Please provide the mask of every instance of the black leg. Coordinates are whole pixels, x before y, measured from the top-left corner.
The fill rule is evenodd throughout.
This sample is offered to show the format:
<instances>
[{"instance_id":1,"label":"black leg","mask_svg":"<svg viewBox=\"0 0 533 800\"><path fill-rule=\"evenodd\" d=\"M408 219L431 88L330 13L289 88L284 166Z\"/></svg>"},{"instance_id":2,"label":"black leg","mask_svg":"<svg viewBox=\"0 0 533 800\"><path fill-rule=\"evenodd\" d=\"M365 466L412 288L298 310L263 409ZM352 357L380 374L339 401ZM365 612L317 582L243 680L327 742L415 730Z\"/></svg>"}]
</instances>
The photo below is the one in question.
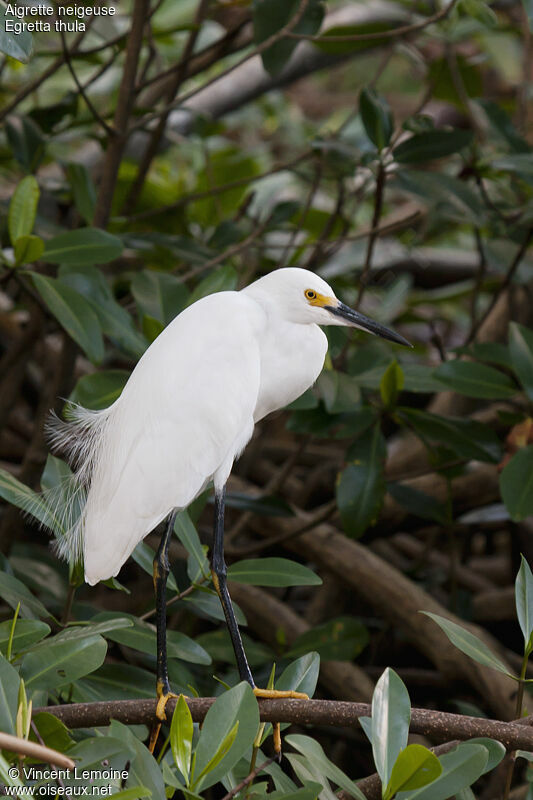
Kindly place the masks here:
<instances>
[{"instance_id":1,"label":"black leg","mask_svg":"<svg viewBox=\"0 0 533 800\"><path fill-rule=\"evenodd\" d=\"M226 579L227 570L224 558L224 547L223 543L224 531L225 488L219 493L215 493L215 517L213 546L211 556L211 567L213 583L221 602L231 639L241 680L247 681L255 689L254 680L246 657L238 626L232 606Z\"/></svg>"},{"instance_id":2,"label":"black leg","mask_svg":"<svg viewBox=\"0 0 533 800\"><path fill-rule=\"evenodd\" d=\"M169 517L166 530L162 538L157 552L153 562L153 577L156 600L157 651L157 698L169 694L170 688L168 677L166 640L166 587L169 570L168 550L174 527L175 519L179 510L175 509Z\"/></svg>"}]
</instances>

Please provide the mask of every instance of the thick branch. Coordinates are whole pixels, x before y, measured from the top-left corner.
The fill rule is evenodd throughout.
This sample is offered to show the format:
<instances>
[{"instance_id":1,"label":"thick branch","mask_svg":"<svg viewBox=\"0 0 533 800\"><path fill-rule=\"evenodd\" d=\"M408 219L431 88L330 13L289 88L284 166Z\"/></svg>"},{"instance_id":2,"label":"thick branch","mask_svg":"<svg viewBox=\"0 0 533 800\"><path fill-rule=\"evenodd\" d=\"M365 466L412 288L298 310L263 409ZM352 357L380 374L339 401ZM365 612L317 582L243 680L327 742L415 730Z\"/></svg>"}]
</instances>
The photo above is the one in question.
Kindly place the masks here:
<instances>
[{"instance_id":1,"label":"thick branch","mask_svg":"<svg viewBox=\"0 0 533 800\"><path fill-rule=\"evenodd\" d=\"M501 721L453 714L433 710L412 708L410 732L427 736L436 741L463 740L475 737L489 737L500 741L508 750L523 749L533 752L533 729L530 725L530 719L506 723ZM370 704L323 700L281 700L259 699L261 721L344 727L353 727L361 716L371 716ZM35 709L34 714L45 711L56 716L69 728L95 727L107 725L112 718L127 724L149 724L155 716L156 699L143 699L63 705ZM185 698L194 721L201 722L216 698ZM168 719L172 715L176 700L170 699L166 707Z\"/></svg>"}]
</instances>

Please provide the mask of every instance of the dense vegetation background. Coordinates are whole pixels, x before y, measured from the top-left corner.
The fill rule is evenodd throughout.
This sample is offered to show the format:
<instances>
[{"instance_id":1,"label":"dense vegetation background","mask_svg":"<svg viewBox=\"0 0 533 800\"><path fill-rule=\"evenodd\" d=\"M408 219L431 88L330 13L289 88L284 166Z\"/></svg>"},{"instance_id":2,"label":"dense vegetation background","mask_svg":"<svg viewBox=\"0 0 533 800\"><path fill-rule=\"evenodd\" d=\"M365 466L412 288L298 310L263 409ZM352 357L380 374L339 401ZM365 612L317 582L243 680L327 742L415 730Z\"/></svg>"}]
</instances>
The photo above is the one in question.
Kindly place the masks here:
<instances>
[{"instance_id":1,"label":"dense vegetation background","mask_svg":"<svg viewBox=\"0 0 533 800\"><path fill-rule=\"evenodd\" d=\"M529 3L139 0L115 3L116 15L83 17L77 33L0 34L0 730L63 751L83 766L129 768L128 781L111 781L120 796L235 796L235 786L273 752L268 738L260 755L252 745L258 726L257 704L238 676L205 556L211 536L212 507L208 491L177 522L169 587L170 677L175 692L220 697L199 734L183 703L177 704L169 745L161 735L157 762L144 746L153 706L136 725L42 714L30 724L32 706L154 697L155 637L150 567L159 534L147 536L119 576L120 583L87 588L79 571L57 561L35 519L21 516L39 489L55 487L60 502L68 465L49 455L42 429L50 408L60 413L66 398L100 409L115 400L139 357L167 323L188 304L213 291L238 288L280 265L300 265L329 280L342 300L405 334L415 345L410 352L352 331L329 329L330 352L318 384L291 407L260 424L229 483L226 559L257 685L266 685L276 662L276 687L299 688L316 697L369 703L379 677L371 723L349 722L333 704L311 728L292 728L281 767L271 762L247 793L330 800L334 788L354 797L533 798L524 761L491 740L446 748L438 763L426 749L406 750L410 696L412 705L480 718L478 733L511 750L533 751L527 728L507 739L503 729L483 728L483 716L506 721L527 712L533 580L526 562L533 558L533 151ZM427 745L471 737L467 722L413 710L412 727ZM4 747L0 781L21 787L7 772L25 749ZM39 522L54 513L43 501L32 509Z\"/></svg>"}]
</instances>

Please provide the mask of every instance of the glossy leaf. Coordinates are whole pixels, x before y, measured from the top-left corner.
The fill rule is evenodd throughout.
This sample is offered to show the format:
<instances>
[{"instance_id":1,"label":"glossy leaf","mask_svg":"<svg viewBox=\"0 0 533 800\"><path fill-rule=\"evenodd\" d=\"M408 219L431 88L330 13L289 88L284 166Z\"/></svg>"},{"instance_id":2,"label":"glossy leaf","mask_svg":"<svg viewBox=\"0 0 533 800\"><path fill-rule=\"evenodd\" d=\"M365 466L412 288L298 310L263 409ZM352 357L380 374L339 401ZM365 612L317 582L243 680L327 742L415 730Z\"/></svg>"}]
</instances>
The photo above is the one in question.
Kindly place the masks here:
<instances>
[{"instance_id":1,"label":"glossy leaf","mask_svg":"<svg viewBox=\"0 0 533 800\"><path fill-rule=\"evenodd\" d=\"M40 259L44 251L44 242L40 237L33 235L25 235L18 238L14 246L15 263L18 265L30 263L34 262Z\"/></svg>"},{"instance_id":2,"label":"glossy leaf","mask_svg":"<svg viewBox=\"0 0 533 800\"><path fill-rule=\"evenodd\" d=\"M397 792L410 791L426 786L439 777L442 772L442 766L437 757L427 748L418 744L411 744L400 752L394 764L389 782L384 792L384 800L390 800Z\"/></svg>"},{"instance_id":3,"label":"glossy leaf","mask_svg":"<svg viewBox=\"0 0 533 800\"><path fill-rule=\"evenodd\" d=\"M138 618L128 614L126 617L131 624L129 626L112 629L107 633L106 638L150 655L156 652L156 627ZM179 658L188 662L207 665L211 663L211 659L208 653L192 639L179 631L168 630L167 635L167 657L172 658ZM107 611L96 616L95 620L99 621L107 618L112 620L114 616Z\"/></svg>"},{"instance_id":4,"label":"glossy leaf","mask_svg":"<svg viewBox=\"0 0 533 800\"><path fill-rule=\"evenodd\" d=\"M372 750L377 771L381 779L383 786L387 786L391 777L392 770L400 751L406 747L410 721L411 710L409 696L405 686L397 674L392 669L387 668L378 681L374 690L372 701L371 734Z\"/></svg>"},{"instance_id":5,"label":"glossy leaf","mask_svg":"<svg viewBox=\"0 0 533 800\"><path fill-rule=\"evenodd\" d=\"M514 370L529 399L533 401L533 331L515 322L511 322L509 328L509 347Z\"/></svg>"},{"instance_id":6,"label":"glossy leaf","mask_svg":"<svg viewBox=\"0 0 533 800\"><path fill-rule=\"evenodd\" d=\"M153 270L142 270L133 276L131 284L131 290L137 304L142 313L166 325L184 308L187 302L188 294L187 287L174 274Z\"/></svg>"},{"instance_id":7,"label":"glossy leaf","mask_svg":"<svg viewBox=\"0 0 533 800\"><path fill-rule=\"evenodd\" d=\"M275 688L279 690L292 690L306 693L309 697L313 696L316 686L318 678L320 663L320 658L317 652L311 652L297 659L286 668L275 683Z\"/></svg>"},{"instance_id":8,"label":"glossy leaf","mask_svg":"<svg viewBox=\"0 0 533 800\"><path fill-rule=\"evenodd\" d=\"M355 450L349 454L353 460L342 472L338 478L336 490L337 502L344 529L351 536L358 537L370 526L376 522L385 494L384 466L385 452L385 443L378 422L357 441Z\"/></svg>"},{"instance_id":9,"label":"glossy leaf","mask_svg":"<svg viewBox=\"0 0 533 800\"><path fill-rule=\"evenodd\" d=\"M33 52L33 41L31 33L26 30L16 33L14 28L14 24L21 21L12 14L8 13L7 9L2 3L0 6L0 52L22 63L28 63ZM7 29L10 25L12 30Z\"/></svg>"},{"instance_id":10,"label":"glossy leaf","mask_svg":"<svg viewBox=\"0 0 533 800\"><path fill-rule=\"evenodd\" d=\"M102 272L95 267L90 265L81 266L62 265L58 273L61 283L78 292L90 305L100 324L102 331L119 347L125 352L137 359L142 356L147 347L148 342L136 328L132 317L115 299L109 285Z\"/></svg>"},{"instance_id":11,"label":"glossy leaf","mask_svg":"<svg viewBox=\"0 0 533 800\"><path fill-rule=\"evenodd\" d=\"M19 675L17 671L4 656L0 654L0 730L6 733L16 735L17 700L20 681Z\"/></svg>"},{"instance_id":12,"label":"glossy leaf","mask_svg":"<svg viewBox=\"0 0 533 800\"><path fill-rule=\"evenodd\" d=\"M426 519L432 520L442 525L446 525L448 521L445 506L433 497L423 492L408 485L390 481L387 485L387 491L395 501L411 514Z\"/></svg>"},{"instance_id":13,"label":"glossy leaf","mask_svg":"<svg viewBox=\"0 0 533 800\"><path fill-rule=\"evenodd\" d=\"M28 172L33 172L37 169L43 158L45 153L45 141L42 132L37 124L30 118L26 116L21 116L16 121L9 117L5 120L5 129L9 144L18 163ZM3 7L0 3L0 14Z\"/></svg>"},{"instance_id":14,"label":"glossy leaf","mask_svg":"<svg viewBox=\"0 0 533 800\"><path fill-rule=\"evenodd\" d=\"M516 522L522 521L533 514L533 444L517 450L500 474L500 491L506 507L512 519Z\"/></svg>"},{"instance_id":15,"label":"glossy leaf","mask_svg":"<svg viewBox=\"0 0 533 800\"><path fill-rule=\"evenodd\" d=\"M128 748L132 751L133 755L125 788L144 786L152 793L154 800L165 797L165 787L160 768L155 759L148 749L134 734L127 726L113 720L109 728L111 736L121 739Z\"/></svg>"},{"instance_id":16,"label":"glossy leaf","mask_svg":"<svg viewBox=\"0 0 533 800\"><path fill-rule=\"evenodd\" d=\"M228 567L228 579L240 583L261 586L279 586L322 585L322 579L310 569L296 562L283 558L260 558L242 560Z\"/></svg>"},{"instance_id":17,"label":"glossy leaf","mask_svg":"<svg viewBox=\"0 0 533 800\"><path fill-rule=\"evenodd\" d=\"M308 736L297 734L292 734L285 737L285 742L292 747L293 747L305 756L309 764L316 768L317 772L324 776L357 800L364 800L364 796L355 783L327 757L319 742Z\"/></svg>"},{"instance_id":18,"label":"glossy leaf","mask_svg":"<svg viewBox=\"0 0 533 800\"><path fill-rule=\"evenodd\" d=\"M384 97L377 94L374 90L365 88L361 91L359 99L359 109L364 127L368 137L378 150L381 150L388 145L393 131L393 121L390 109Z\"/></svg>"},{"instance_id":19,"label":"glossy leaf","mask_svg":"<svg viewBox=\"0 0 533 800\"><path fill-rule=\"evenodd\" d=\"M210 577L210 566L196 529L187 511L183 510L177 515L174 527L174 530L178 538L189 554L194 560L200 573L206 577Z\"/></svg>"},{"instance_id":20,"label":"glossy leaf","mask_svg":"<svg viewBox=\"0 0 533 800\"><path fill-rule=\"evenodd\" d=\"M153 562L156 555L155 551L144 541L140 541L131 554L132 559L149 575L153 576ZM177 593L179 590L173 573L170 570L167 580L167 584L168 588Z\"/></svg>"},{"instance_id":21,"label":"glossy leaf","mask_svg":"<svg viewBox=\"0 0 533 800\"><path fill-rule=\"evenodd\" d=\"M125 370L101 370L97 372L82 376L78 381L69 399L74 403L78 403L86 408L97 410L109 407L120 396L121 392L129 377L130 373Z\"/></svg>"},{"instance_id":22,"label":"glossy leaf","mask_svg":"<svg viewBox=\"0 0 533 800\"><path fill-rule=\"evenodd\" d=\"M104 349L101 328L95 313L86 299L77 292L56 279L30 272L35 287L52 313L67 332L82 349L91 361L99 364L104 358Z\"/></svg>"},{"instance_id":23,"label":"glossy leaf","mask_svg":"<svg viewBox=\"0 0 533 800\"><path fill-rule=\"evenodd\" d=\"M93 219L96 205L96 190L92 178L88 169L83 163L73 162L69 162L66 166L66 172L67 178L72 188L74 201L76 208L87 224L90 224Z\"/></svg>"},{"instance_id":24,"label":"glossy leaf","mask_svg":"<svg viewBox=\"0 0 533 800\"><path fill-rule=\"evenodd\" d=\"M458 360L444 362L434 373L435 378L454 391L467 396L482 399L500 399L512 396L516 391L515 387L510 379L500 371L486 365Z\"/></svg>"},{"instance_id":25,"label":"glossy leaf","mask_svg":"<svg viewBox=\"0 0 533 800\"><path fill-rule=\"evenodd\" d=\"M386 409L390 409L394 407L396 403L399 394L403 388L404 384L404 376L403 371L399 364L394 360L389 365L383 374L380 384L380 393L383 404Z\"/></svg>"},{"instance_id":26,"label":"glossy leaf","mask_svg":"<svg viewBox=\"0 0 533 800\"><path fill-rule=\"evenodd\" d=\"M398 412L400 416L405 418L415 431L425 441L436 441L451 449L461 458L494 463L499 460L501 452L501 445L497 436L493 430L487 426L474 420L442 416L419 410L401 407Z\"/></svg>"},{"instance_id":27,"label":"glossy leaf","mask_svg":"<svg viewBox=\"0 0 533 800\"><path fill-rule=\"evenodd\" d=\"M41 689L49 691L69 683L98 669L104 661L107 650L106 641L100 636L87 636L86 638L54 642L24 656L21 663L21 675L24 679L28 689L34 690Z\"/></svg>"},{"instance_id":28,"label":"glossy leaf","mask_svg":"<svg viewBox=\"0 0 533 800\"><path fill-rule=\"evenodd\" d=\"M428 786L413 791L408 794L401 794L398 799L411 800L447 800L476 781L484 772L488 759L488 751L482 744L461 743L456 749L439 757L442 768L442 774Z\"/></svg>"},{"instance_id":29,"label":"glossy leaf","mask_svg":"<svg viewBox=\"0 0 533 800\"><path fill-rule=\"evenodd\" d=\"M399 144L393 151L394 159L400 163L416 163L423 162L444 157L458 152L470 144L473 138L472 131L456 129L452 131L442 130L432 130L417 134Z\"/></svg>"},{"instance_id":30,"label":"glossy leaf","mask_svg":"<svg viewBox=\"0 0 533 800\"><path fill-rule=\"evenodd\" d=\"M194 728L191 713L183 695L180 695L175 707L172 718L170 732L170 743L173 756L176 766L188 784L190 770L192 751L192 743Z\"/></svg>"},{"instance_id":31,"label":"glossy leaf","mask_svg":"<svg viewBox=\"0 0 533 800\"><path fill-rule=\"evenodd\" d=\"M0 468L0 497L20 509L25 511L30 507L32 516L44 525L48 525L50 521L51 513L49 508L42 497L17 479L9 472Z\"/></svg>"},{"instance_id":32,"label":"glossy leaf","mask_svg":"<svg viewBox=\"0 0 533 800\"><path fill-rule=\"evenodd\" d=\"M203 778L201 784L202 791L218 782L240 759L251 746L259 726L259 713L256 699L248 683L242 682L233 688L223 693L209 709L204 720L197 746L193 780L197 780L212 759L220 744L230 736L237 722L239 723L230 748L223 756L219 763L212 768Z\"/></svg>"},{"instance_id":33,"label":"glossy leaf","mask_svg":"<svg viewBox=\"0 0 533 800\"><path fill-rule=\"evenodd\" d=\"M300 6L296 0L254 0L253 9L254 43L258 45L288 25ZM298 43L297 40L281 37L278 41L261 53L264 69L272 76L278 75L284 68ZM299 22L292 27L292 32L300 34L313 35L319 30L324 14L323 5L320 0L310 0Z\"/></svg>"},{"instance_id":34,"label":"glossy leaf","mask_svg":"<svg viewBox=\"0 0 533 800\"><path fill-rule=\"evenodd\" d=\"M12 642L12 652L17 653L25 649L31 645L41 640L50 633L51 629L47 624L38 620L29 618L31 619L17 619ZM5 656L10 637L12 626L12 620L8 619L0 624L0 650Z\"/></svg>"},{"instance_id":35,"label":"glossy leaf","mask_svg":"<svg viewBox=\"0 0 533 800\"><path fill-rule=\"evenodd\" d=\"M407 169L398 171L393 182L403 190L423 198L429 206L438 205L439 212L445 218L462 223L468 222L479 225L484 216L484 209L476 192L465 182L446 174Z\"/></svg>"},{"instance_id":36,"label":"glossy leaf","mask_svg":"<svg viewBox=\"0 0 533 800\"><path fill-rule=\"evenodd\" d=\"M356 658L368 644L369 636L367 628L358 620L353 617L344 616L338 617L320 625L316 625L298 637L292 644L286 656L291 659L315 650L322 660L346 660L350 661Z\"/></svg>"},{"instance_id":37,"label":"glossy leaf","mask_svg":"<svg viewBox=\"0 0 533 800\"><path fill-rule=\"evenodd\" d=\"M515 596L517 616L524 639L525 649L527 649L533 632L533 574L530 567L523 555L521 557L521 565L515 581Z\"/></svg>"},{"instance_id":38,"label":"glossy leaf","mask_svg":"<svg viewBox=\"0 0 533 800\"><path fill-rule=\"evenodd\" d=\"M434 620L444 632L448 638L457 648L477 662L512 677L504 663L492 653L482 640L461 626L443 617L433 613L423 611L422 613Z\"/></svg>"},{"instance_id":39,"label":"glossy leaf","mask_svg":"<svg viewBox=\"0 0 533 800\"><path fill-rule=\"evenodd\" d=\"M51 748L60 752L64 752L70 748L74 743L68 729L60 719L52 713L45 712L41 712L33 715L32 721L40 738L46 746ZM33 741L40 741L32 726L29 739Z\"/></svg>"},{"instance_id":40,"label":"glossy leaf","mask_svg":"<svg viewBox=\"0 0 533 800\"><path fill-rule=\"evenodd\" d=\"M81 228L60 234L46 241L45 247L44 258L48 261L59 264L75 264L79 267L85 265L89 265L106 263L119 257L123 249L122 241L117 237L103 230L95 228Z\"/></svg>"},{"instance_id":41,"label":"glossy leaf","mask_svg":"<svg viewBox=\"0 0 533 800\"><path fill-rule=\"evenodd\" d=\"M47 618L51 616L39 599L33 595L27 587L18 579L12 575L5 572L0 572L0 596L14 611L20 602L20 616L28 619Z\"/></svg>"},{"instance_id":42,"label":"glossy leaf","mask_svg":"<svg viewBox=\"0 0 533 800\"><path fill-rule=\"evenodd\" d=\"M8 228L11 244L14 246L21 237L29 236L32 232L35 221L36 214L40 193L39 186L36 179L32 174L22 179L17 185L10 201L8 215Z\"/></svg>"}]
</instances>

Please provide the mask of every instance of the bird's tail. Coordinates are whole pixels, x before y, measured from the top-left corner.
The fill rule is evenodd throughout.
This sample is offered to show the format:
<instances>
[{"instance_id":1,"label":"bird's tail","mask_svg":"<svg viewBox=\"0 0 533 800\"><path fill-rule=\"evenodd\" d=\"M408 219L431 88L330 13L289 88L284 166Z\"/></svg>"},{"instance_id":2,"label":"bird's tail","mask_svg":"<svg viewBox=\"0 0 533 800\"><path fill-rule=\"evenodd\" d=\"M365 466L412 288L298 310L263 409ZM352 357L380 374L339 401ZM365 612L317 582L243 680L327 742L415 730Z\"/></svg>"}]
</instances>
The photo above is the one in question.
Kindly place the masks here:
<instances>
[{"instance_id":1,"label":"bird's tail","mask_svg":"<svg viewBox=\"0 0 533 800\"><path fill-rule=\"evenodd\" d=\"M53 451L66 458L72 470L64 462L57 460L55 472L50 484L44 487L41 493L28 495L23 503L24 511L30 514L53 533L55 538L54 547L57 554L71 563L81 563L83 559L83 539L85 506L101 440L108 423L110 408L99 411L93 411L71 403L65 409L65 420L61 419L52 411L45 427L46 437Z\"/></svg>"}]
</instances>

